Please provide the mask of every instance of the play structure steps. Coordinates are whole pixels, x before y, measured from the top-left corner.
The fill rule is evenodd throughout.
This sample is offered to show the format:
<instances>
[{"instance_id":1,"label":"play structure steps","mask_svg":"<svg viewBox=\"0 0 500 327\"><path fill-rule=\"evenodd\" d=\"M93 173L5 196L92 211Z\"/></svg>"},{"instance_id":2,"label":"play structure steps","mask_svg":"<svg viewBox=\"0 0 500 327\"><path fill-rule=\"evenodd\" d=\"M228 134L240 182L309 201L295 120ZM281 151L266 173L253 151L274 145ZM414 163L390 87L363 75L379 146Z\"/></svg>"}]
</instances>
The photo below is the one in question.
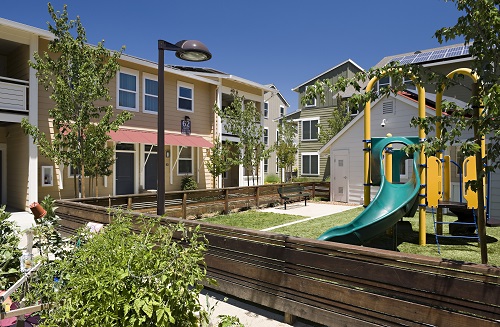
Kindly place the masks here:
<instances>
[{"instance_id":1,"label":"play structure steps","mask_svg":"<svg viewBox=\"0 0 500 327\"><path fill-rule=\"evenodd\" d=\"M476 211L472 209L473 215L473 221L461 221L459 220L451 222L452 221L436 221L435 216L434 209L432 209L432 213L434 225L434 230L438 251L441 255L441 247L439 241L440 238L449 239L462 239L475 240L479 242L479 236L477 232L477 226ZM438 233L438 225L444 226L448 225L449 234L444 235Z\"/></svg>"}]
</instances>

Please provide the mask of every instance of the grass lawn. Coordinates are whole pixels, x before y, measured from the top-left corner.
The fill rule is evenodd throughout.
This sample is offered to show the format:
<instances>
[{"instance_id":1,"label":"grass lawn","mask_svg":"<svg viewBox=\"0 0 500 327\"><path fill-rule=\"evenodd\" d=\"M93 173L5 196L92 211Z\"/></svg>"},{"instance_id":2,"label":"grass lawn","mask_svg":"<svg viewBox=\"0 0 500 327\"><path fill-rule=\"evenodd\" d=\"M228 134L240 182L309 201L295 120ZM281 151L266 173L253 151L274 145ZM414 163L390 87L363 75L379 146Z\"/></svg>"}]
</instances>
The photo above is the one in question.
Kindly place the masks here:
<instances>
[{"instance_id":1,"label":"grass lawn","mask_svg":"<svg viewBox=\"0 0 500 327\"><path fill-rule=\"evenodd\" d=\"M427 213L426 236L427 246L419 246L418 219L418 213L412 218L404 218L405 221L411 223L411 229L408 223L398 228L398 251L403 252L431 256L460 261L476 263L481 263L480 250L477 242L473 240L455 239L440 239L441 249L441 254L439 254L435 238L432 213ZM209 218L204 221L218 224L250 228L259 230L302 219L305 217L270 213L251 210L245 212ZM350 210L335 214L272 230L272 232L314 239L333 226L339 226L347 223L354 219L364 208L355 208ZM487 235L488 261L490 265L500 266L500 227L487 227L486 231ZM386 249L392 249L392 236L382 235L365 246ZM454 221L457 217L450 217L444 220ZM447 227L443 226L444 231L447 231Z\"/></svg>"},{"instance_id":2,"label":"grass lawn","mask_svg":"<svg viewBox=\"0 0 500 327\"><path fill-rule=\"evenodd\" d=\"M260 212L253 210L249 210L236 213L232 213L227 215L220 215L200 220L202 221L222 225L260 230L275 226L276 226L306 218L306 217L295 215L289 215L267 212Z\"/></svg>"}]
</instances>

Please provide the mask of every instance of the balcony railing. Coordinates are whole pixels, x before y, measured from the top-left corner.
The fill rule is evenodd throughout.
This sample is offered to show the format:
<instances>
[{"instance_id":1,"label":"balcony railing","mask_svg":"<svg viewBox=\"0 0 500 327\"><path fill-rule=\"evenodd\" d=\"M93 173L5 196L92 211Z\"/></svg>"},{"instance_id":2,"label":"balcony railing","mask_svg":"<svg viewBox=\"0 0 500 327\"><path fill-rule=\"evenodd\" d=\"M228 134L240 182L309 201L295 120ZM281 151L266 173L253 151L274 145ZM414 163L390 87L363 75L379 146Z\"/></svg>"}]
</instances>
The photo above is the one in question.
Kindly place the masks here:
<instances>
[{"instance_id":1,"label":"balcony railing","mask_svg":"<svg viewBox=\"0 0 500 327\"><path fill-rule=\"evenodd\" d=\"M28 111L28 88L29 82L27 81L9 78L0 76L0 110L24 111Z\"/></svg>"}]
</instances>

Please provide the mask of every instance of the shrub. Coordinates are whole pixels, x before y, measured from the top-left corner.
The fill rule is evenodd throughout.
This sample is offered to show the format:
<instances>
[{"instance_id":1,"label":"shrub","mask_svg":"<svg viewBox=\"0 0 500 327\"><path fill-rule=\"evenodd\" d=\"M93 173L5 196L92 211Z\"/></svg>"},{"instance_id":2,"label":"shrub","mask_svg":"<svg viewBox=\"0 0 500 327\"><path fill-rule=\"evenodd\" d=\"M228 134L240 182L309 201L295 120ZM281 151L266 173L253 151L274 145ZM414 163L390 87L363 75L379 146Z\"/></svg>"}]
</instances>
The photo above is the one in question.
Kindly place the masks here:
<instances>
[{"instance_id":1,"label":"shrub","mask_svg":"<svg viewBox=\"0 0 500 327\"><path fill-rule=\"evenodd\" d=\"M272 184L279 183L281 182L279 176L275 174L270 174L265 177L265 183L268 184Z\"/></svg>"},{"instance_id":2,"label":"shrub","mask_svg":"<svg viewBox=\"0 0 500 327\"><path fill-rule=\"evenodd\" d=\"M206 249L206 239L199 234L199 227L192 229L181 224L165 226L160 224L160 219L141 217L134 221L128 216L118 214L114 221L92 237L86 237L85 233L79 234L85 241L64 259L53 261L40 269L37 275L38 279L31 288L33 292L30 298L41 299L45 302L61 304L48 311L42 312L44 326L194 326L199 322L196 314L201 308L198 298L206 273L203 263L203 256ZM181 241L173 240L174 234L182 236ZM139 228L141 232L134 232L132 228ZM201 316L206 319L206 312Z\"/></svg>"},{"instance_id":3,"label":"shrub","mask_svg":"<svg viewBox=\"0 0 500 327\"><path fill-rule=\"evenodd\" d=\"M9 220L11 214L4 209L7 207L3 206L0 209L0 290L5 290L10 287L12 283L11 280L17 279L20 275L20 269L19 271L21 252L18 248L20 240L19 233L19 228L16 223Z\"/></svg>"},{"instance_id":4,"label":"shrub","mask_svg":"<svg viewBox=\"0 0 500 327\"><path fill-rule=\"evenodd\" d=\"M190 176L184 176L181 182L181 189L184 190L195 190L199 187L198 186L195 180Z\"/></svg>"}]
</instances>

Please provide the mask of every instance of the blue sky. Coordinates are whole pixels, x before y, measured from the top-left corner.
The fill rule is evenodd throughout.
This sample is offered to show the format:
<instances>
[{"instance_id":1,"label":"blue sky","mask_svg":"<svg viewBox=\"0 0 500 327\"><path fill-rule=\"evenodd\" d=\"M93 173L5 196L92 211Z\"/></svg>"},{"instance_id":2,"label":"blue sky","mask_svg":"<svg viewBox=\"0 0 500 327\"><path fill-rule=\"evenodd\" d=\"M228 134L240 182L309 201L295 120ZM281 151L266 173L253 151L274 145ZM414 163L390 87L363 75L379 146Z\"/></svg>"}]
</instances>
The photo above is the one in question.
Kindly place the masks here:
<instances>
[{"instance_id":1,"label":"blue sky","mask_svg":"<svg viewBox=\"0 0 500 327\"><path fill-rule=\"evenodd\" d=\"M436 47L440 45L433 36L437 29L455 24L460 14L453 3L442 0L353 0L349 1L327 0L310 1L258 0L247 1L235 0L203 0L181 1L155 0L138 1L84 0L51 1L57 10L62 10L63 4L67 3L70 19L79 15L87 32L89 42L94 44L103 39L107 48L119 49L122 45L126 46L126 54L157 62L157 39L163 39L173 43L183 39L196 39L205 43L213 54L212 60L194 65L212 68L263 84L274 83L290 104L290 111L297 109L298 95L290 89L297 86L349 58L353 60L363 68L368 69L385 56ZM6 1L0 12L0 17L45 29L49 20L46 1L36 0L24 1ZM166 64L188 65L192 63L178 60L173 53L166 53L165 60ZM450 43L462 43L458 40Z\"/></svg>"}]
</instances>

